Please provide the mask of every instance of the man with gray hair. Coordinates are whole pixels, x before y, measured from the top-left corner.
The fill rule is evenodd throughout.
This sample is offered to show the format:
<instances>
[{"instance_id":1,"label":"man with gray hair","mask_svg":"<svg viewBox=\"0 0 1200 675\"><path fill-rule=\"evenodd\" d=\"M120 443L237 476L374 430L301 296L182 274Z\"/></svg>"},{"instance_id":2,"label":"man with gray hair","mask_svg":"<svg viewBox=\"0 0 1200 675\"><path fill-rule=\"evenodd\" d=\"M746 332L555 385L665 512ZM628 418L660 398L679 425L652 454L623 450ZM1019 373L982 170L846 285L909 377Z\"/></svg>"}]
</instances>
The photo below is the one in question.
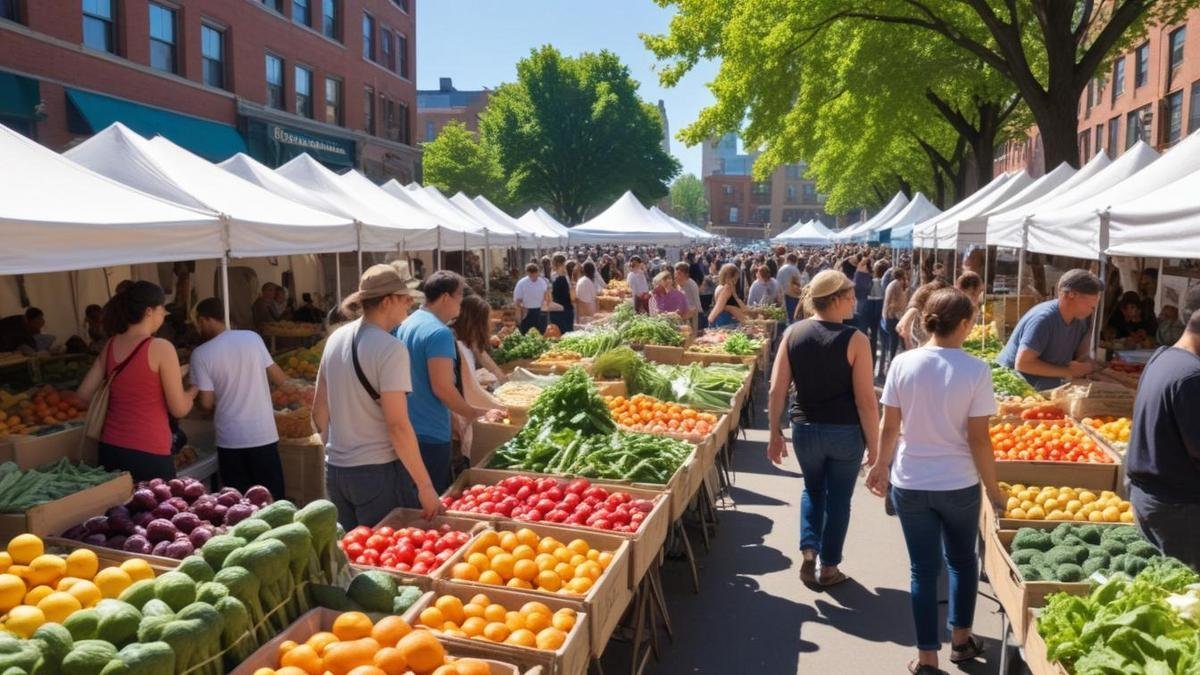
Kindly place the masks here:
<instances>
[{"instance_id":1,"label":"man with gray hair","mask_svg":"<svg viewBox=\"0 0 1200 675\"><path fill-rule=\"evenodd\" d=\"M1038 391L1058 387L1067 379L1086 376L1096 369L1097 365L1090 357L1090 337L1094 315L1103 285L1097 277L1086 270L1074 269L1062 275L1057 286L1057 298L1036 305L1019 320L1011 335L1007 344L997 358L999 364L1018 370Z\"/></svg>"}]
</instances>

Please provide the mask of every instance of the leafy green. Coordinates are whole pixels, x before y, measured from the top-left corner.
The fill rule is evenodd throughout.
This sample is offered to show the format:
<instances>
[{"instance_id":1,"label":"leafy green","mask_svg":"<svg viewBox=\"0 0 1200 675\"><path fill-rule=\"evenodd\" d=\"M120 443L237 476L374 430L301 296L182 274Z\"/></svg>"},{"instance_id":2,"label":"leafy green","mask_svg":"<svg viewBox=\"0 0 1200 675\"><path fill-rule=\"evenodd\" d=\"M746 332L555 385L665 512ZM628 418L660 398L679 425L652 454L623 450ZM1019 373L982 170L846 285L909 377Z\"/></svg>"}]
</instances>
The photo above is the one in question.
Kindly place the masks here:
<instances>
[{"instance_id":1,"label":"leafy green","mask_svg":"<svg viewBox=\"0 0 1200 675\"><path fill-rule=\"evenodd\" d=\"M527 334L522 334L518 331L515 331L504 338L499 347L493 351L493 358L497 364L501 364L516 360L534 359L551 349L551 342L532 330Z\"/></svg>"},{"instance_id":2,"label":"leafy green","mask_svg":"<svg viewBox=\"0 0 1200 675\"><path fill-rule=\"evenodd\" d=\"M614 349L622 344L622 338L616 330L598 330L600 331L584 332L580 331L568 333L558 341L557 348L563 350L574 351L585 357L594 357Z\"/></svg>"},{"instance_id":3,"label":"leafy green","mask_svg":"<svg viewBox=\"0 0 1200 675\"><path fill-rule=\"evenodd\" d=\"M728 354L740 356L752 356L757 354L762 347L762 341L753 339L741 332L733 332L728 336L723 344L725 350Z\"/></svg>"},{"instance_id":4,"label":"leafy green","mask_svg":"<svg viewBox=\"0 0 1200 675\"><path fill-rule=\"evenodd\" d=\"M991 373L994 391L997 396L1014 396L1025 397L1037 393L1034 389L1017 371L994 363L991 368Z\"/></svg>"},{"instance_id":5,"label":"leafy green","mask_svg":"<svg viewBox=\"0 0 1200 675\"><path fill-rule=\"evenodd\" d=\"M620 333L622 340L628 343L642 345L655 345L677 347L684 345L684 338L674 323L665 318L642 315L637 315L626 322L621 328Z\"/></svg>"}]
</instances>

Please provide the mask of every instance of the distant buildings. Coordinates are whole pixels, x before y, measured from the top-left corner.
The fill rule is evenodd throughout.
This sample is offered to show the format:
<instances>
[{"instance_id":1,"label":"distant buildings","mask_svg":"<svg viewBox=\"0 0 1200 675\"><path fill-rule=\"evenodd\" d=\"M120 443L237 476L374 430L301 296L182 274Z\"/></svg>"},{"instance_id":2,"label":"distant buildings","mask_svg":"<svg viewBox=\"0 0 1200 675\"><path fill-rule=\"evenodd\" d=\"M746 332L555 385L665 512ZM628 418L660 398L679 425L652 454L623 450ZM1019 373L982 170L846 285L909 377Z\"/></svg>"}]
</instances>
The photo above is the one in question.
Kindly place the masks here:
<instances>
[{"instance_id":1,"label":"distant buildings","mask_svg":"<svg viewBox=\"0 0 1200 675\"><path fill-rule=\"evenodd\" d=\"M480 116L490 99L491 89L464 91L456 90L450 77L441 77L439 81L439 88L435 90L417 90L417 122L419 142L428 142L435 139L447 123L453 120L461 122L473 133L478 133Z\"/></svg>"}]
</instances>

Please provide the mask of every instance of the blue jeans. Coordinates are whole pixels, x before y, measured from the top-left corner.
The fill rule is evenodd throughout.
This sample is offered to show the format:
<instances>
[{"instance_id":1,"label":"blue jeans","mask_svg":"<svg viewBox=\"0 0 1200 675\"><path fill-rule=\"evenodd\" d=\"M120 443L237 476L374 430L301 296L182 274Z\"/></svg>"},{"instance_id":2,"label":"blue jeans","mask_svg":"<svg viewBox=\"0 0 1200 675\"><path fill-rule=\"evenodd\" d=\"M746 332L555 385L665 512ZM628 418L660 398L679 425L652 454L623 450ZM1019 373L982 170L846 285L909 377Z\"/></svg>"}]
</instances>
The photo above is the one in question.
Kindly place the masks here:
<instances>
[{"instance_id":1,"label":"blue jeans","mask_svg":"<svg viewBox=\"0 0 1200 675\"><path fill-rule=\"evenodd\" d=\"M540 308L527 310L519 325L519 331L523 334L527 333L530 328L537 328L539 332L544 333L546 328L546 317Z\"/></svg>"},{"instance_id":2,"label":"blue jeans","mask_svg":"<svg viewBox=\"0 0 1200 675\"><path fill-rule=\"evenodd\" d=\"M946 491L906 490L895 486L891 490L891 498L900 521L910 559L912 609L919 650L939 650L941 645L938 623L938 584L943 556L949 573L949 602L948 623L951 628L970 628L973 623L978 582L978 559L975 546L977 538L981 495L980 485Z\"/></svg>"},{"instance_id":3,"label":"blue jeans","mask_svg":"<svg viewBox=\"0 0 1200 675\"><path fill-rule=\"evenodd\" d=\"M429 474L435 490L439 495L443 493L451 486L451 462L452 444L448 442L436 442L418 438L418 445L423 462Z\"/></svg>"},{"instance_id":4,"label":"blue jeans","mask_svg":"<svg viewBox=\"0 0 1200 675\"><path fill-rule=\"evenodd\" d=\"M569 310L549 312L549 323L557 326L561 334L565 334L569 332L573 331L575 319L574 309Z\"/></svg>"},{"instance_id":5,"label":"blue jeans","mask_svg":"<svg viewBox=\"0 0 1200 675\"><path fill-rule=\"evenodd\" d=\"M898 331L899 318L895 319L882 319L881 326L882 343L880 348L879 363L878 371L880 376L885 375L889 365L894 359L900 343L901 337Z\"/></svg>"},{"instance_id":6,"label":"blue jeans","mask_svg":"<svg viewBox=\"0 0 1200 675\"><path fill-rule=\"evenodd\" d=\"M852 495L865 449L861 427L856 425L813 424L801 422L792 422L792 440L796 457L803 473L805 487L802 495L800 545L801 550L811 549L818 553L822 564L831 566L840 564L845 540L848 530Z\"/></svg>"},{"instance_id":7,"label":"blue jeans","mask_svg":"<svg viewBox=\"0 0 1200 675\"><path fill-rule=\"evenodd\" d=\"M880 335L883 302L882 298L873 298L866 301L863 312L864 327L863 328L869 338L872 357L875 357Z\"/></svg>"},{"instance_id":8,"label":"blue jeans","mask_svg":"<svg viewBox=\"0 0 1200 675\"><path fill-rule=\"evenodd\" d=\"M799 298L795 298L790 296L785 296L785 308L787 316L786 315L785 323L789 324L794 322L796 320L795 316L796 310L799 304Z\"/></svg>"},{"instance_id":9,"label":"blue jeans","mask_svg":"<svg viewBox=\"0 0 1200 675\"><path fill-rule=\"evenodd\" d=\"M338 511L338 521L346 531L360 525L374 527L393 510L399 507L420 508L412 479L398 459L388 463L343 467L326 464L326 492Z\"/></svg>"}]
</instances>

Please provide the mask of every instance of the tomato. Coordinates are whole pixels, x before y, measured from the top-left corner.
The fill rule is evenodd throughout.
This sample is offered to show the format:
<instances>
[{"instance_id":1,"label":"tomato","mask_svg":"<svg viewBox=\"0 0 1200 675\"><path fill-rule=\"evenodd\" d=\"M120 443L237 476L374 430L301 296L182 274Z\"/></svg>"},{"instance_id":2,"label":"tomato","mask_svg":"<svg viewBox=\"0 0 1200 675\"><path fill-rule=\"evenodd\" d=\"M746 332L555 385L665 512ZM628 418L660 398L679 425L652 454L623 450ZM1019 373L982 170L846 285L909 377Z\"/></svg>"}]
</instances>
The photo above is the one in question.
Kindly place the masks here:
<instances>
[{"instance_id":1,"label":"tomato","mask_svg":"<svg viewBox=\"0 0 1200 675\"><path fill-rule=\"evenodd\" d=\"M381 553L390 543L387 539L381 536L373 534L365 541L364 546L365 548L374 550Z\"/></svg>"},{"instance_id":2,"label":"tomato","mask_svg":"<svg viewBox=\"0 0 1200 675\"><path fill-rule=\"evenodd\" d=\"M518 500L524 501L529 498L532 493L533 495L533 489L528 486L522 486L513 494Z\"/></svg>"},{"instance_id":3,"label":"tomato","mask_svg":"<svg viewBox=\"0 0 1200 675\"><path fill-rule=\"evenodd\" d=\"M352 559L356 559L362 555L364 551L364 547L360 542L352 541L345 545L345 552L347 556Z\"/></svg>"},{"instance_id":4,"label":"tomato","mask_svg":"<svg viewBox=\"0 0 1200 675\"><path fill-rule=\"evenodd\" d=\"M556 502L549 499L543 498L538 501L535 506L541 513L546 513L557 508Z\"/></svg>"},{"instance_id":5,"label":"tomato","mask_svg":"<svg viewBox=\"0 0 1200 675\"><path fill-rule=\"evenodd\" d=\"M372 549L365 549L360 557L362 564L371 565L375 565L379 562L380 556L379 552Z\"/></svg>"},{"instance_id":6,"label":"tomato","mask_svg":"<svg viewBox=\"0 0 1200 675\"><path fill-rule=\"evenodd\" d=\"M395 564L394 570L395 569L402 572L409 572L411 569L411 564L402 562Z\"/></svg>"},{"instance_id":7,"label":"tomato","mask_svg":"<svg viewBox=\"0 0 1200 675\"><path fill-rule=\"evenodd\" d=\"M543 520L543 515L541 511L535 508L532 508L524 514L526 519L533 522L538 522Z\"/></svg>"},{"instance_id":8,"label":"tomato","mask_svg":"<svg viewBox=\"0 0 1200 675\"><path fill-rule=\"evenodd\" d=\"M567 483L565 491L570 494L580 495L591 486L587 479L578 478Z\"/></svg>"},{"instance_id":9,"label":"tomato","mask_svg":"<svg viewBox=\"0 0 1200 675\"><path fill-rule=\"evenodd\" d=\"M611 530L613 526L609 520L601 518L596 520L592 525L593 528L604 530Z\"/></svg>"},{"instance_id":10,"label":"tomato","mask_svg":"<svg viewBox=\"0 0 1200 675\"><path fill-rule=\"evenodd\" d=\"M395 534L395 530L388 526L383 526L375 530L375 534L387 538L392 538Z\"/></svg>"},{"instance_id":11,"label":"tomato","mask_svg":"<svg viewBox=\"0 0 1200 675\"><path fill-rule=\"evenodd\" d=\"M585 500L589 498L594 498L599 501L607 499L609 492L603 488L595 486L589 488L582 493Z\"/></svg>"},{"instance_id":12,"label":"tomato","mask_svg":"<svg viewBox=\"0 0 1200 675\"><path fill-rule=\"evenodd\" d=\"M423 575L429 573L430 569L429 565L422 563L416 563L408 570L402 570L405 571L410 571L415 574L419 574Z\"/></svg>"},{"instance_id":13,"label":"tomato","mask_svg":"<svg viewBox=\"0 0 1200 675\"><path fill-rule=\"evenodd\" d=\"M555 485L544 492L544 496L548 499L557 502L563 500L564 493L561 487Z\"/></svg>"},{"instance_id":14,"label":"tomato","mask_svg":"<svg viewBox=\"0 0 1200 675\"><path fill-rule=\"evenodd\" d=\"M568 513L561 509L556 508L547 512L545 518L547 521L555 523L562 523L567 519Z\"/></svg>"}]
</instances>

